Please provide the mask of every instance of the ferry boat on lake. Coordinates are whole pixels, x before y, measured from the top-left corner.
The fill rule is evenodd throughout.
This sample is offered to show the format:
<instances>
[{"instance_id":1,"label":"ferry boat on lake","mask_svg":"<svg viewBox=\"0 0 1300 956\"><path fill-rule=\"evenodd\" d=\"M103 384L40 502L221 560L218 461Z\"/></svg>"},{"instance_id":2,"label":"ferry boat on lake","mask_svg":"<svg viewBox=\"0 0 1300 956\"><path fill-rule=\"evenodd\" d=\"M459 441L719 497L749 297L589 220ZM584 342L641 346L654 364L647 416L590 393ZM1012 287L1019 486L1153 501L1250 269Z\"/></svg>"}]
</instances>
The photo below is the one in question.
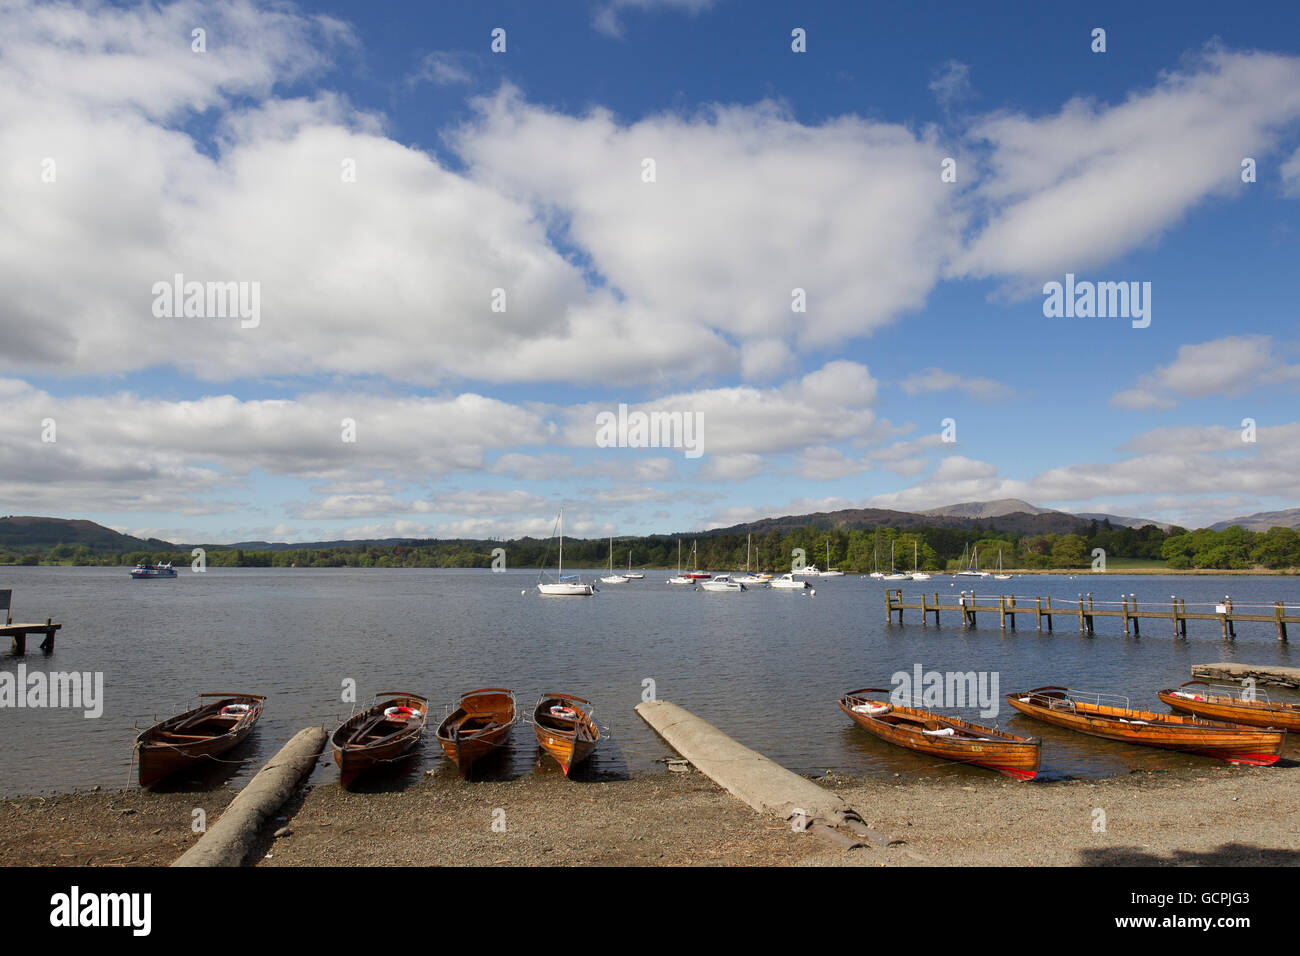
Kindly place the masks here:
<instances>
[{"instance_id":1,"label":"ferry boat on lake","mask_svg":"<svg viewBox=\"0 0 1300 956\"><path fill-rule=\"evenodd\" d=\"M173 578L177 576L174 567L169 562L162 564L139 564L130 572L130 576L135 579L156 578Z\"/></svg>"}]
</instances>

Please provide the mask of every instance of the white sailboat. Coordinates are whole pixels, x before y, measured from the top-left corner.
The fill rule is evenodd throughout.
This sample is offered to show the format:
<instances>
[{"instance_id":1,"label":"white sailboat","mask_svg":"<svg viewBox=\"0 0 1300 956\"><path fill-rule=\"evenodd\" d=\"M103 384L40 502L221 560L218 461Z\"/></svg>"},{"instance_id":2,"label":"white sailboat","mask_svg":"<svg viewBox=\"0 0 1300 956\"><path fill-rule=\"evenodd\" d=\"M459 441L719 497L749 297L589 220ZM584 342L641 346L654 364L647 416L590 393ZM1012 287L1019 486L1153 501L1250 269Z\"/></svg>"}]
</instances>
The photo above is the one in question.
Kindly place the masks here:
<instances>
[{"instance_id":1,"label":"white sailboat","mask_svg":"<svg viewBox=\"0 0 1300 956\"><path fill-rule=\"evenodd\" d=\"M753 584L767 584L773 579L771 574L755 574L750 571L751 555L752 533L747 536L747 555L745 571L730 576L733 581L746 585Z\"/></svg>"},{"instance_id":2,"label":"white sailboat","mask_svg":"<svg viewBox=\"0 0 1300 956\"><path fill-rule=\"evenodd\" d=\"M830 567L829 556L829 539L826 540L826 562L827 566L826 570L822 571L819 576L824 577L831 577L844 576L844 571Z\"/></svg>"},{"instance_id":3,"label":"white sailboat","mask_svg":"<svg viewBox=\"0 0 1300 956\"><path fill-rule=\"evenodd\" d=\"M677 575L667 580L667 584L686 585L690 585L695 583L693 579L682 575L681 570L681 541L679 538L678 545Z\"/></svg>"},{"instance_id":4,"label":"white sailboat","mask_svg":"<svg viewBox=\"0 0 1300 956\"><path fill-rule=\"evenodd\" d=\"M600 577L601 583L612 584L628 583L629 578L621 573L619 574L614 573L612 564L613 558L613 544L611 536L610 541L609 566L609 575Z\"/></svg>"},{"instance_id":5,"label":"white sailboat","mask_svg":"<svg viewBox=\"0 0 1300 956\"><path fill-rule=\"evenodd\" d=\"M592 596L596 591L592 584L583 583L578 575L570 575L566 577L563 573L562 559L563 555L563 509L561 509L558 518L559 540L559 559L557 575L557 582L545 582L541 579L545 573L544 568L539 574L537 589L542 595L571 596Z\"/></svg>"},{"instance_id":6,"label":"white sailboat","mask_svg":"<svg viewBox=\"0 0 1300 956\"><path fill-rule=\"evenodd\" d=\"M629 546L628 563L628 568L623 576L629 580L640 580L645 578L645 574L642 572L634 572L631 568L632 550Z\"/></svg>"},{"instance_id":7,"label":"white sailboat","mask_svg":"<svg viewBox=\"0 0 1300 956\"><path fill-rule=\"evenodd\" d=\"M878 545L873 545L873 570L869 576L875 579L883 579L885 576L884 572L879 570L879 564Z\"/></svg>"},{"instance_id":8,"label":"white sailboat","mask_svg":"<svg viewBox=\"0 0 1300 956\"><path fill-rule=\"evenodd\" d=\"M989 577L989 573L980 571L978 568L977 546L972 549L969 564L965 564L966 554L966 549L964 548L961 560L963 566L953 577L970 577L985 578Z\"/></svg>"},{"instance_id":9,"label":"white sailboat","mask_svg":"<svg viewBox=\"0 0 1300 956\"><path fill-rule=\"evenodd\" d=\"M993 576L995 580L1008 580L1012 578L1012 575L1005 573L1004 574L1002 562L1002 550L999 548L997 571Z\"/></svg>"},{"instance_id":10,"label":"white sailboat","mask_svg":"<svg viewBox=\"0 0 1300 956\"><path fill-rule=\"evenodd\" d=\"M927 580L931 580L931 575L927 573L919 571L919 542L914 541L914 570L910 578L915 581Z\"/></svg>"},{"instance_id":11,"label":"white sailboat","mask_svg":"<svg viewBox=\"0 0 1300 956\"><path fill-rule=\"evenodd\" d=\"M887 581L903 581L911 579L911 575L906 573L897 571L895 566L894 543L891 539L891 572L883 576L882 580Z\"/></svg>"}]
</instances>

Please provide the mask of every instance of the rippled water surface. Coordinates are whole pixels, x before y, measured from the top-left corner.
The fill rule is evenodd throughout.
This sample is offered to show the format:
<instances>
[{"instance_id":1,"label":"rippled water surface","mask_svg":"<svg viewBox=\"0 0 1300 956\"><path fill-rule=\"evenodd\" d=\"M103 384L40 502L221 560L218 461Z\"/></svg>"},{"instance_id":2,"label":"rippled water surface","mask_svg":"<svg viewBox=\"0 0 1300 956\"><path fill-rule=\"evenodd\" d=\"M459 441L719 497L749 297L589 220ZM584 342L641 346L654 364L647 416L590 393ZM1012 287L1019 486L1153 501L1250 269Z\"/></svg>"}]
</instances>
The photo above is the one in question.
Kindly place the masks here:
<instances>
[{"instance_id":1,"label":"rippled water surface","mask_svg":"<svg viewBox=\"0 0 1300 956\"><path fill-rule=\"evenodd\" d=\"M605 586L593 599L536 596L533 573L399 569L214 569L169 580L133 581L122 568L35 568L0 571L0 588L13 588L15 621L54 619L63 624L53 656L42 655L31 639L26 659L0 655L0 670L103 671L105 688L104 716L88 720L75 710L0 709L0 793L11 795L131 783L132 741L138 729L190 706L203 690L266 694L264 719L224 773L240 783L300 728L314 724L332 728L351 708L339 700L343 680L355 679L361 698L392 689L426 694L433 703L430 730L459 692L482 686L512 687L527 713L541 691L565 690L593 700L597 721L609 729L584 777L651 771L670 750L633 712L648 678L661 698L685 706L739 740L797 772L985 774L980 770L938 763L880 742L853 726L835 706L841 692L863 686L888 686L893 672L912 669L996 672L1002 693L1048 684L1129 695L1135 704L1161 709L1154 691L1189 679L1192 664L1224 660L1300 665L1300 655L1278 641L1272 624L1240 623L1235 643L1223 643L1217 622L1190 622L1187 639L1174 638L1171 621L1143 621L1142 638L1125 638L1119 620L1098 619L1096 637L1080 637L1076 617L1058 616L1054 635L1036 633L1032 615L1019 621L1020 630L1003 632L989 614L977 629L963 630L954 614L940 628L922 627L914 611L903 626L885 624L884 585L857 576L819 581L815 594L763 590L718 594L665 585L665 572L650 572L644 581ZM1212 602L1230 593L1236 606L1300 601L1300 581L1287 577L1039 576L979 584L979 593L1071 600L1090 589L1098 602L1134 592L1141 602ZM1034 722L1003 707L991 723L1044 738L1044 771L1053 775L1096 776L1207 761L1096 740ZM486 771L503 776L556 771L538 759L530 727L519 726L509 752ZM393 771L397 783L444 763L431 734L414 758ZM939 576L924 585L903 585L905 597L939 591L945 600L964 587ZM336 772L322 765L318 780Z\"/></svg>"}]
</instances>

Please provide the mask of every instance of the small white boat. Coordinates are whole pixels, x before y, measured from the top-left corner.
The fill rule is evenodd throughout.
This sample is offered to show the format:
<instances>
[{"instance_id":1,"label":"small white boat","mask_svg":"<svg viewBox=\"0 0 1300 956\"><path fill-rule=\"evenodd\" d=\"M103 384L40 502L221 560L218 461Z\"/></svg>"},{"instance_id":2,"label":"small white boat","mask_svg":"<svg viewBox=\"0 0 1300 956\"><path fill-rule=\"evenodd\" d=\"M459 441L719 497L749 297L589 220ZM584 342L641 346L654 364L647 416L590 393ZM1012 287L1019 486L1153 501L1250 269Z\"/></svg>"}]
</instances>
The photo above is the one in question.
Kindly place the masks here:
<instances>
[{"instance_id":1,"label":"small white boat","mask_svg":"<svg viewBox=\"0 0 1300 956\"><path fill-rule=\"evenodd\" d=\"M536 586L539 593L544 595L561 596L591 596L596 592L593 584L583 583L578 575L563 575L562 561L563 547L563 509L561 509L557 520L559 533L559 558L557 574L557 580L553 582L545 582L541 579L546 571L539 572L539 579Z\"/></svg>"},{"instance_id":2,"label":"small white boat","mask_svg":"<svg viewBox=\"0 0 1300 956\"><path fill-rule=\"evenodd\" d=\"M829 539L826 540L826 559L827 569L820 572L819 577L835 577L844 576L844 572L840 570L830 567L829 552Z\"/></svg>"},{"instance_id":3,"label":"small white boat","mask_svg":"<svg viewBox=\"0 0 1300 956\"><path fill-rule=\"evenodd\" d=\"M730 576L732 580L745 585L760 585L769 583L772 579L772 574L754 573L750 572L752 533L747 536L747 549L746 570Z\"/></svg>"},{"instance_id":4,"label":"small white boat","mask_svg":"<svg viewBox=\"0 0 1300 956\"><path fill-rule=\"evenodd\" d=\"M812 588L809 582L795 579L794 573L787 573L774 578L770 583L770 587L774 589L803 589Z\"/></svg>"},{"instance_id":5,"label":"small white boat","mask_svg":"<svg viewBox=\"0 0 1300 956\"><path fill-rule=\"evenodd\" d=\"M895 565L894 546L894 542L891 540L891 572L882 576L882 580L889 582L911 580L912 576L906 573L897 571Z\"/></svg>"},{"instance_id":6,"label":"small white boat","mask_svg":"<svg viewBox=\"0 0 1300 956\"><path fill-rule=\"evenodd\" d=\"M627 583L628 577L620 573L614 573L612 564L613 556L613 545L611 536L610 541L609 568L609 574L600 578L600 583L615 584Z\"/></svg>"},{"instance_id":7,"label":"small white boat","mask_svg":"<svg viewBox=\"0 0 1300 956\"><path fill-rule=\"evenodd\" d=\"M873 570L869 575L870 578L877 579L883 579L885 575L879 568L879 562L878 547L873 546Z\"/></svg>"},{"instance_id":8,"label":"small white boat","mask_svg":"<svg viewBox=\"0 0 1300 956\"><path fill-rule=\"evenodd\" d=\"M800 569L794 570L791 573L797 576L808 577L820 577L822 573L815 564Z\"/></svg>"},{"instance_id":9,"label":"small white boat","mask_svg":"<svg viewBox=\"0 0 1300 956\"><path fill-rule=\"evenodd\" d=\"M713 592L737 592L746 590L745 585L732 579L729 574L719 574L708 580L699 581L699 585L703 590Z\"/></svg>"},{"instance_id":10,"label":"small white boat","mask_svg":"<svg viewBox=\"0 0 1300 956\"><path fill-rule=\"evenodd\" d=\"M628 564L628 569L623 574L624 577L629 580L641 580L645 578L645 574L641 572L636 572L632 571L631 566L632 551L629 547Z\"/></svg>"},{"instance_id":11,"label":"small white boat","mask_svg":"<svg viewBox=\"0 0 1300 956\"><path fill-rule=\"evenodd\" d=\"M679 538L678 545L679 554L678 557L678 568L676 576L668 579L666 583L676 585L692 585L695 583L694 579L682 575L681 570L681 541Z\"/></svg>"},{"instance_id":12,"label":"small white boat","mask_svg":"<svg viewBox=\"0 0 1300 956\"><path fill-rule=\"evenodd\" d=\"M1003 571L1002 560L1002 550L999 548L998 557L998 562L997 571L993 576L995 580L1008 580L1012 578L1012 575L1008 574Z\"/></svg>"},{"instance_id":13,"label":"small white boat","mask_svg":"<svg viewBox=\"0 0 1300 956\"><path fill-rule=\"evenodd\" d=\"M963 577L986 578L990 576L989 573L978 570L978 566L977 547L972 550L970 560L968 564L966 562L966 549L964 548L962 557L959 561L960 570L955 573L953 577Z\"/></svg>"},{"instance_id":14,"label":"small white boat","mask_svg":"<svg viewBox=\"0 0 1300 956\"><path fill-rule=\"evenodd\" d=\"M914 570L911 575L911 580L918 581L930 580L932 575L919 571L919 542L914 541Z\"/></svg>"}]
</instances>

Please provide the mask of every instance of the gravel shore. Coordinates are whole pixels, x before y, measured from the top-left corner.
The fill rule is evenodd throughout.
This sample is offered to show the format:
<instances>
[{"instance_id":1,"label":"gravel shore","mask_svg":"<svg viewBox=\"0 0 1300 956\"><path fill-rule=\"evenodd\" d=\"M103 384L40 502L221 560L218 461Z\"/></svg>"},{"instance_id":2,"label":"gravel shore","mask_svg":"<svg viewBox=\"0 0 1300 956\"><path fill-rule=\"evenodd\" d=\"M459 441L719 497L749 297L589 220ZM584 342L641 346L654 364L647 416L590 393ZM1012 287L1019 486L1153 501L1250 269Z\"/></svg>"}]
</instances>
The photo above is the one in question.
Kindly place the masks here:
<instances>
[{"instance_id":1,"label":"gravel shore","mask_svg":"<svg viewBox=\"0 0 1300 956\"><path fill-rule=\"evenodd\" d=\"M392 792L353 793L328 782L305 791L283 810L252 862L267 866L432 865L891 865L915 863L896 848L842 851L747 808L697 772L644 774L629 780L578 782L545 767L513 781L467 783L447 769ZM822 778L859 811L871 827L900 839L930 866L1106 866L1145 864L1240 865L1294 865L1300 861L1300 833L1294 811L1300 799L1300 766L1292 760L1271 768L1232 767L1205 761L1183 771L1135 773L1105 780L1020 783L985 773L887 779ZM202 794L101 791L8 800L0 803L0 865L166 866L198 838L190 827L197 807L213 822L234 793L225 788Z\"/></svg>"}]
</instances>

